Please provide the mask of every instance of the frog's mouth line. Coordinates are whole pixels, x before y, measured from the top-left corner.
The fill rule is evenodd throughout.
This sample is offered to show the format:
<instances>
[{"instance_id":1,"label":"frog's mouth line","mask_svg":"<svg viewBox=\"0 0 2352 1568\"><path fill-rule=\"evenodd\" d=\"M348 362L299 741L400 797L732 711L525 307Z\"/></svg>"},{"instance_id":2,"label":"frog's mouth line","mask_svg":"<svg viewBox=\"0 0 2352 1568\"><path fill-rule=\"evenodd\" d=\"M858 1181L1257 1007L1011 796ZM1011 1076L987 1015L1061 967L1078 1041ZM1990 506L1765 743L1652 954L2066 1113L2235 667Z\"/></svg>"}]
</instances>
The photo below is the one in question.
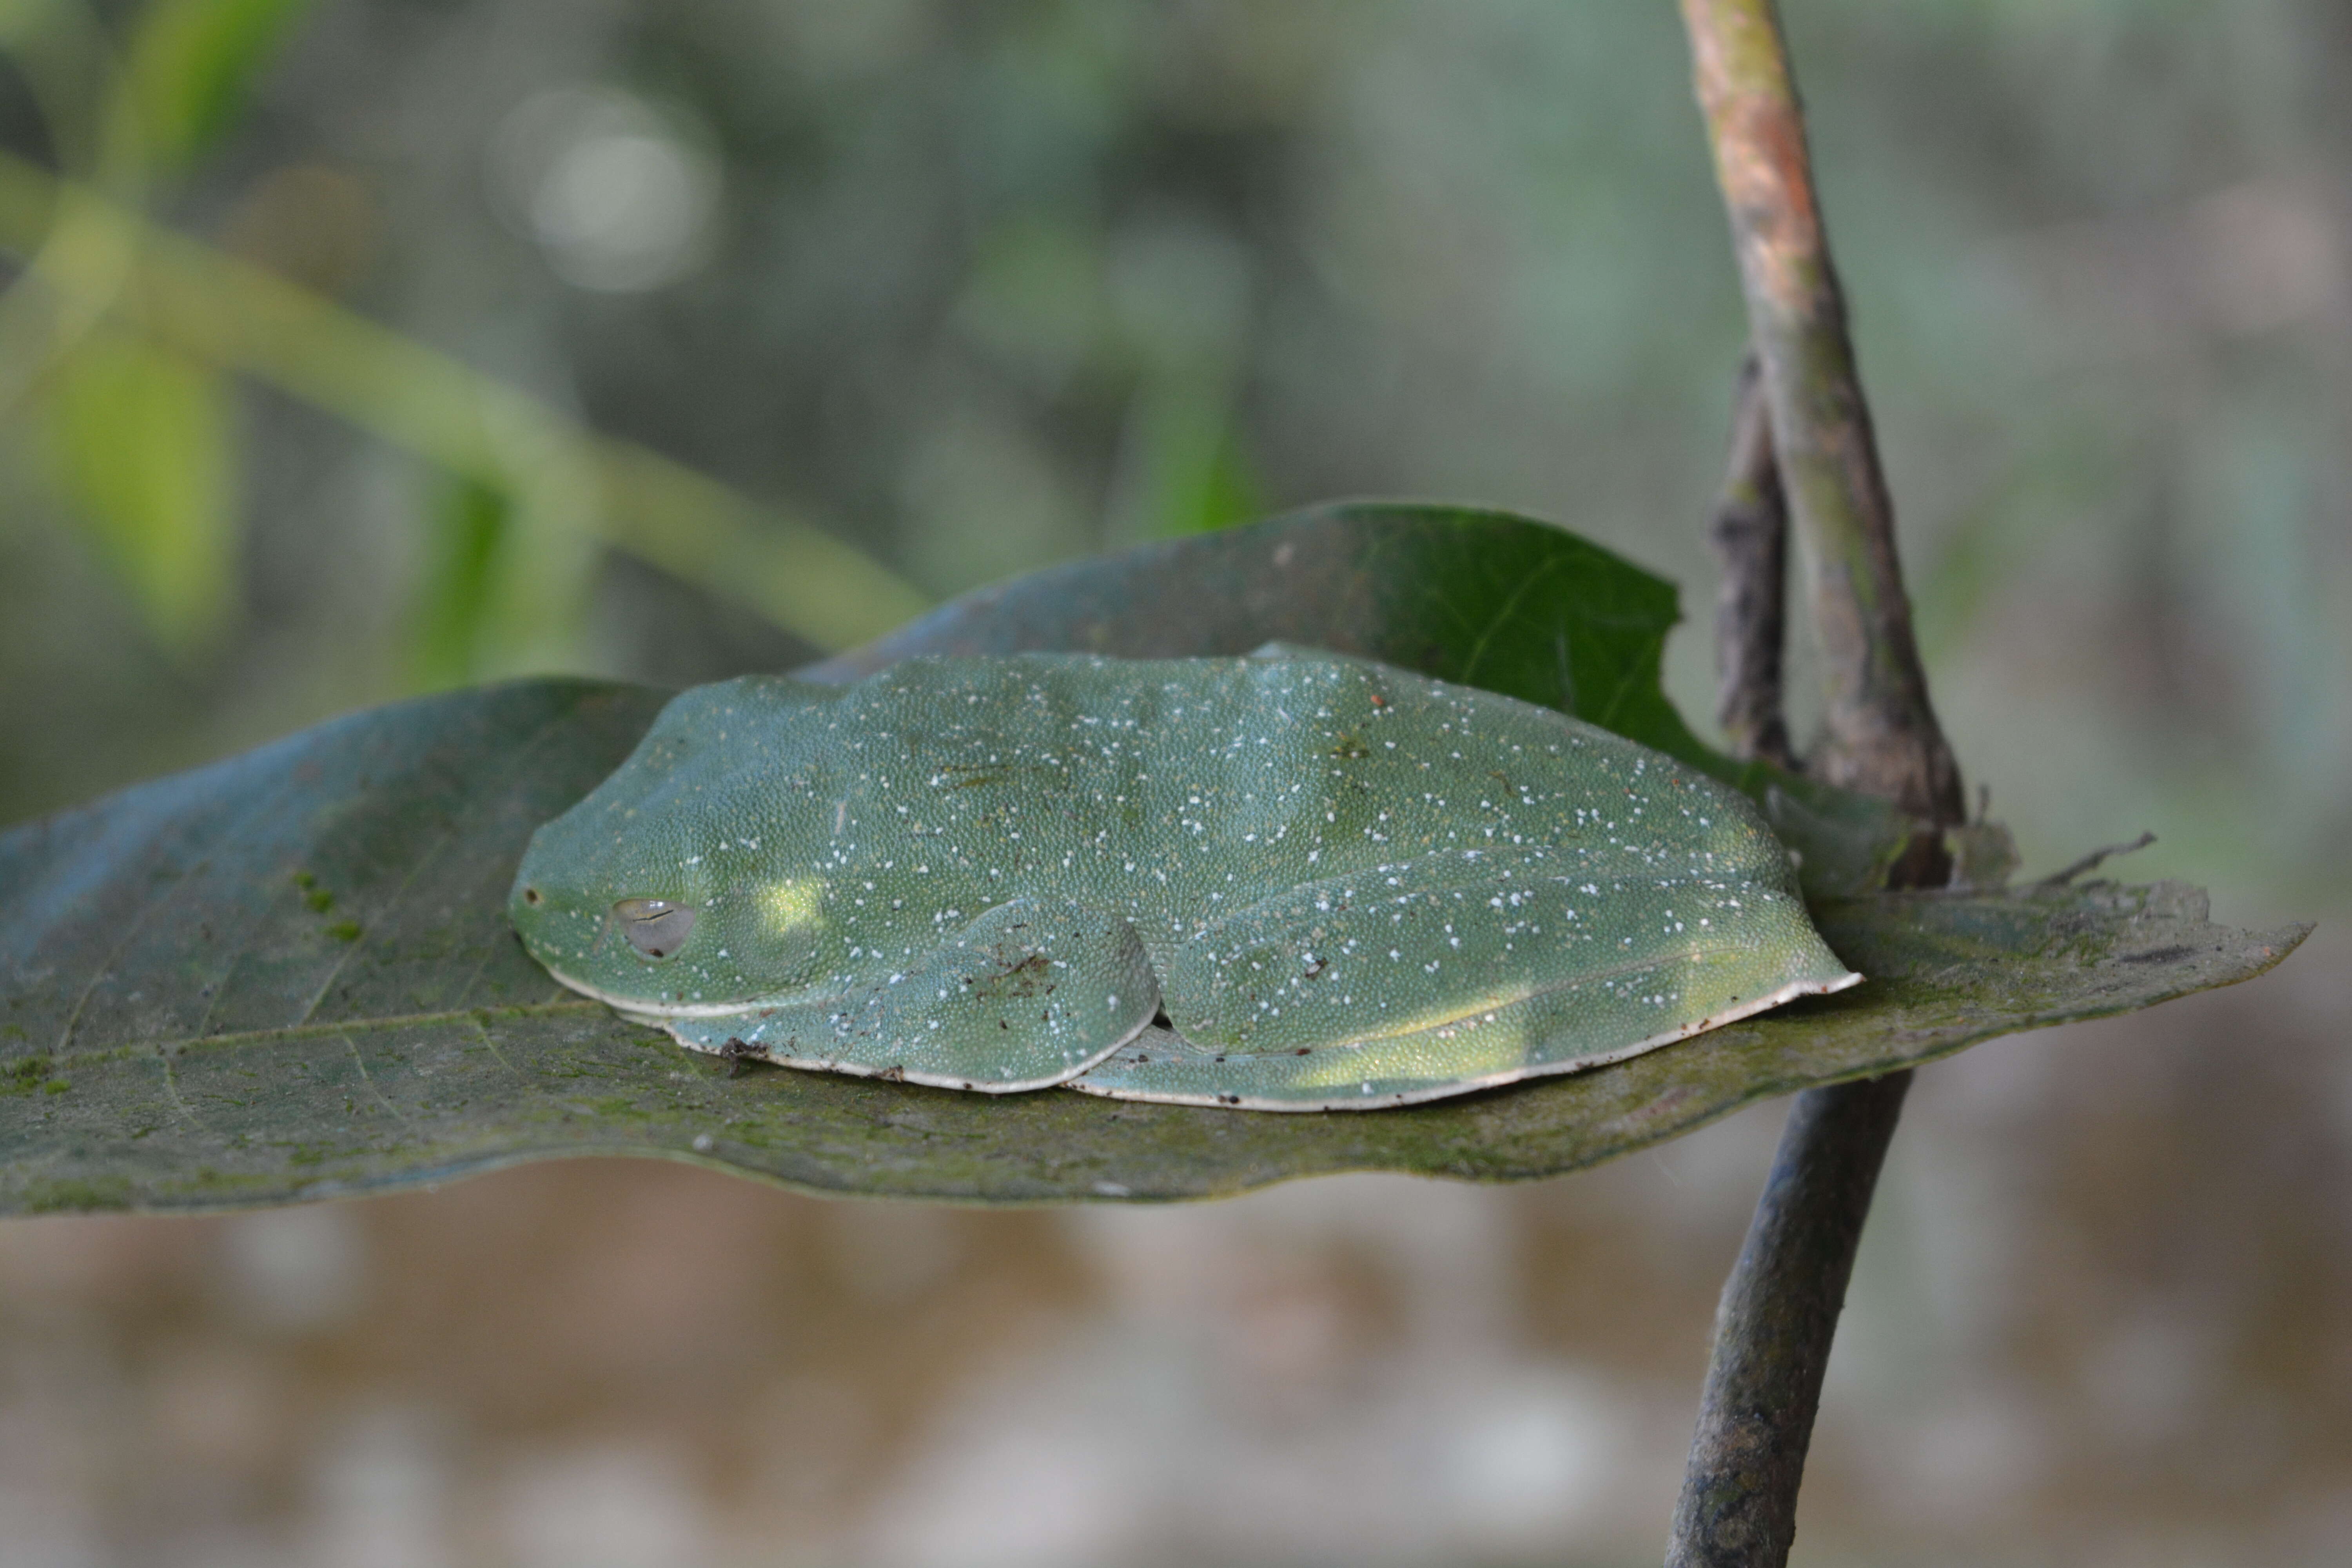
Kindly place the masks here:
<instances>
[{"instance_id":1,"label":"frog's mouth line","mask_svg":"<svg viewBox=\"0 0 2352 1568\"><path fill-rule=\"evenodd\" d=\"M641 998L620 996L567 974L543 959L537 960L562 985L607 1006L634 1021L657 1025L664 1019L719 1017L740 1014L749 1009L773 1005L786 998L777 995L762 995L719 1003L688 1003L650 1004Z\"/></svg>"}]
</instances>

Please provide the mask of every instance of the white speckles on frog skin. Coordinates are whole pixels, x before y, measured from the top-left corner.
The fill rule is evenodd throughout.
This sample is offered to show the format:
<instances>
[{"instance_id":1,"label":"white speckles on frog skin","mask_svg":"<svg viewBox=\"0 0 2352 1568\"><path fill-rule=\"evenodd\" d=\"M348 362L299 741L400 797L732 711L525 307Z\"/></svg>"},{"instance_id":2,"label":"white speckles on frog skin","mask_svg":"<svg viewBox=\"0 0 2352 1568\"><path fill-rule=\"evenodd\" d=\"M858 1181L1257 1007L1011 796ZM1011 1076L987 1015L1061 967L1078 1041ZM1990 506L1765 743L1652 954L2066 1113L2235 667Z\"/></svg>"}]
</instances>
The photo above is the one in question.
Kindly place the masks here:
<instances>
[{"instance_id":1,"label":"white speckles on frog skin","mask_svg":"<svg viewBox=\"0 0 2352 1568\"><path fill-rule=\"evenodd\" d=\"M1075 655L915 658L845 689L755 676L682 693L615 774L532 838L509 907L527 948L564 984L709 1052L994 1093L1060 1085L1120 1098L1287 1110L1384 1108L1618 1059L1786 1002L1857 983L1811 931L1786 854L1742 797L1655 752L1546 709L1340 656L1275 647L1247 658L1131 662Z\"/></svg>"}]
</instances>

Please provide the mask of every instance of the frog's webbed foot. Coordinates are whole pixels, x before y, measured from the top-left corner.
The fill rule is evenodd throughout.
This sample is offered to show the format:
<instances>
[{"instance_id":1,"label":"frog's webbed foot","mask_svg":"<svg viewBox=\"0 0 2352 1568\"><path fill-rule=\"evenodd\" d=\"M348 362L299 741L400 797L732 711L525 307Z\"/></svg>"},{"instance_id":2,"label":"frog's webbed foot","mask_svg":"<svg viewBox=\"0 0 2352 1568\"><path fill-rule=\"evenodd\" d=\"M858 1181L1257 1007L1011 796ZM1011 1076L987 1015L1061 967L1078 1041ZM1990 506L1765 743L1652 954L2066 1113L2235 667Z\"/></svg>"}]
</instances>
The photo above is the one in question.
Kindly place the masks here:
<instances>
[{"instance_id":1,"label":"frog's webbed foot","mask_svg":"<svg viewBox=\"0 0 2352 1568\"><path fill-rule=\"evenodd\" d=\"M1085 906L1023 898L992 907L932 952L907 959L906 966L828 999L712 1017L669 1019L666 1025L684 1045L734 1057L756 1055L775 1062L964 1089L1007 1093L1056 1085L1086 1070L1148 1027L1159 1007L1159 988L1139 939L1123 917Z\"/></svg>"}]
</instances>

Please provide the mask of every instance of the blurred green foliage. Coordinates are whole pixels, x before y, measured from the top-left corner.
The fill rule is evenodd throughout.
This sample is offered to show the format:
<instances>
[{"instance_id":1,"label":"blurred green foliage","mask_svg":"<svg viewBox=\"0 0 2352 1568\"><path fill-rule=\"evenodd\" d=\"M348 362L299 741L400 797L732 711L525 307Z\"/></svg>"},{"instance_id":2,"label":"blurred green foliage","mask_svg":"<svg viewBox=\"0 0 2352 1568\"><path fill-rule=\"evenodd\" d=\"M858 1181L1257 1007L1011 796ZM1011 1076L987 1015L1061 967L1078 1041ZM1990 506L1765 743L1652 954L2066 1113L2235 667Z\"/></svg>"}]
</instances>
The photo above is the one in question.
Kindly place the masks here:
<instances>
[{"instance_id":1,"label":"blurred green foliage","mask_svg":"<svg viewBox=\"0 0 2352 1568\"><path fill-rule=\"evenodd\" d=\"M123 579L152 640L184 663L201 659L235 609L238 514L230 477L241 455L215 367L245 372L427 458L444 501L418 507L425 559L410 609L405 684L427 688L566 658L577 635L593 535L621 528L624 545L757 605L819 647L840 647L893 625L924 601L852 550L822 546L805 524L771 515L783 552L734 536L760 524L741 501L625 444L601 444L542 404L343 312L302 285L331 281L351 247L314 233L320 218L352 220L347 181L301 166L264 180L247 203L244 237L263 268L147 226L131 208L153 174L178 169L231 123L250 83L307 7L300 0L158 0L131 21L127 63L93 111L96 124L59 126L58 146L95 146L90 189L0 152L0 237L15 241L28 262L3 321L35 363L60 497ZM89 14L60 6L47 32L36 11L11 19L29 81L50 88L32 98L58 119L66 79L110 68L109 51ZM591 194L614 184L614 171L591 168ZM811 580L780 582L795 566Z\"/></svg>"},{"instance_id":2,"label":"blurred green foliage","mask_svg":"<svg viewBox=\"0 0 2352 1568\"><path fill-rule=\"evenodd\" d=\"M158 170L175 171L198 155L233 125L245 107L252 81L278 52L294 26L310 7L311 0L151 0L139 14L131 33L122 87L146 157Z\"/></svg>"},{"instance_id":3,"label":"blurred green foliage","mask_svg":"<svg viewBox=\"0 0 2352 1568\"><path fill-rule=\"evenodd\" d=\"M482 661L477 641L494 618L499 561L512 534L514 505L504 492L476 480L459 478L448 480L441 504L432 510L431 561L419 605L421 622L414 633L417 685L427 688L459 684Z\"/></svg>"},{"instance_id":4,"label":"blurred green foliage","mask_svg":"<svg viewBox=\"0 0 2352 1568\"><path fill-rule=\"evenodd\" d=\"M60 488L131 593L150 630L173 651L194 654L219 634L236 601L235 559L240 514L233 411L220 376L166 351L110 331L94 333L55 370L47 395L48 437Z\"/></svg>"},{"instance_id":5,"label":"blurred green foliage","mask_svg":"<svg viewBox=\"0 0 2352 1568\"><path fill-rule=\"evenodd\" d=\"M0 608L13 622L0 697L0 816L22 815L404 689L553 667L676 682L793 662L943 595L1060 557L1342 494L1445 496L1556 516L1706 595L1700 525L1717 478L1742 317L1672 6L1335 0L794 0L582 7L557 0L171 0L103 7L26 0L1 16L0 147L117 205L103 210L0 177L0 240L21 262L0 303ZM2352 38L2322 0L2191 8L2158 0L1953 1L1786 0L1938 699L1965 767L2021 834L2030 872L2150 826L2162 837L2130 870L2213 881L2222 897L2334 900L2352 867L2352 550L2344 428L2352 406L2352 236L2333 174L2352 153ZM139 342L227 391L207 474L240 475L215 523L109 513L49 456L74 359ZM1676 701L1706 712L1706 647L1688 635L1669 654Z\"/></svg>"}]
</instances>

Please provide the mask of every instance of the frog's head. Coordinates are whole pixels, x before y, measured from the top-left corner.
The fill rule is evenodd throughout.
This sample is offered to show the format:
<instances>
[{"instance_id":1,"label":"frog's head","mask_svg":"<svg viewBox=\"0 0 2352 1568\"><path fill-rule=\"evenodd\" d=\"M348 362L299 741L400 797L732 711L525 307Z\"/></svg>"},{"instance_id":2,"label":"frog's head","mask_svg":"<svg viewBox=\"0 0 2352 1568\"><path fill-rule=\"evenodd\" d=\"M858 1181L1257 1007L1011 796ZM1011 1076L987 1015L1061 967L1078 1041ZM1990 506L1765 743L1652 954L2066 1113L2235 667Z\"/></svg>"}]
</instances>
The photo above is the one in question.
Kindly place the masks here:
<instances>
[{"instance_id":1,"label":"frog's head","mask_svg":"<svg viewBox=\"0 0 2352 1568\"><path fill-rule=\"evenodd\" d=\"M824 885L799 845L823 842L813 823L824 811L817 764L791 713L831 694L782 678L753 677L690 690L668 704L626 762L578 805L536 831L526 851L509 899L509 918L528 951L565 985L638 1016L716 1015L800 989L817 978L824 954Z\"/></svg>"}]
</instances>

